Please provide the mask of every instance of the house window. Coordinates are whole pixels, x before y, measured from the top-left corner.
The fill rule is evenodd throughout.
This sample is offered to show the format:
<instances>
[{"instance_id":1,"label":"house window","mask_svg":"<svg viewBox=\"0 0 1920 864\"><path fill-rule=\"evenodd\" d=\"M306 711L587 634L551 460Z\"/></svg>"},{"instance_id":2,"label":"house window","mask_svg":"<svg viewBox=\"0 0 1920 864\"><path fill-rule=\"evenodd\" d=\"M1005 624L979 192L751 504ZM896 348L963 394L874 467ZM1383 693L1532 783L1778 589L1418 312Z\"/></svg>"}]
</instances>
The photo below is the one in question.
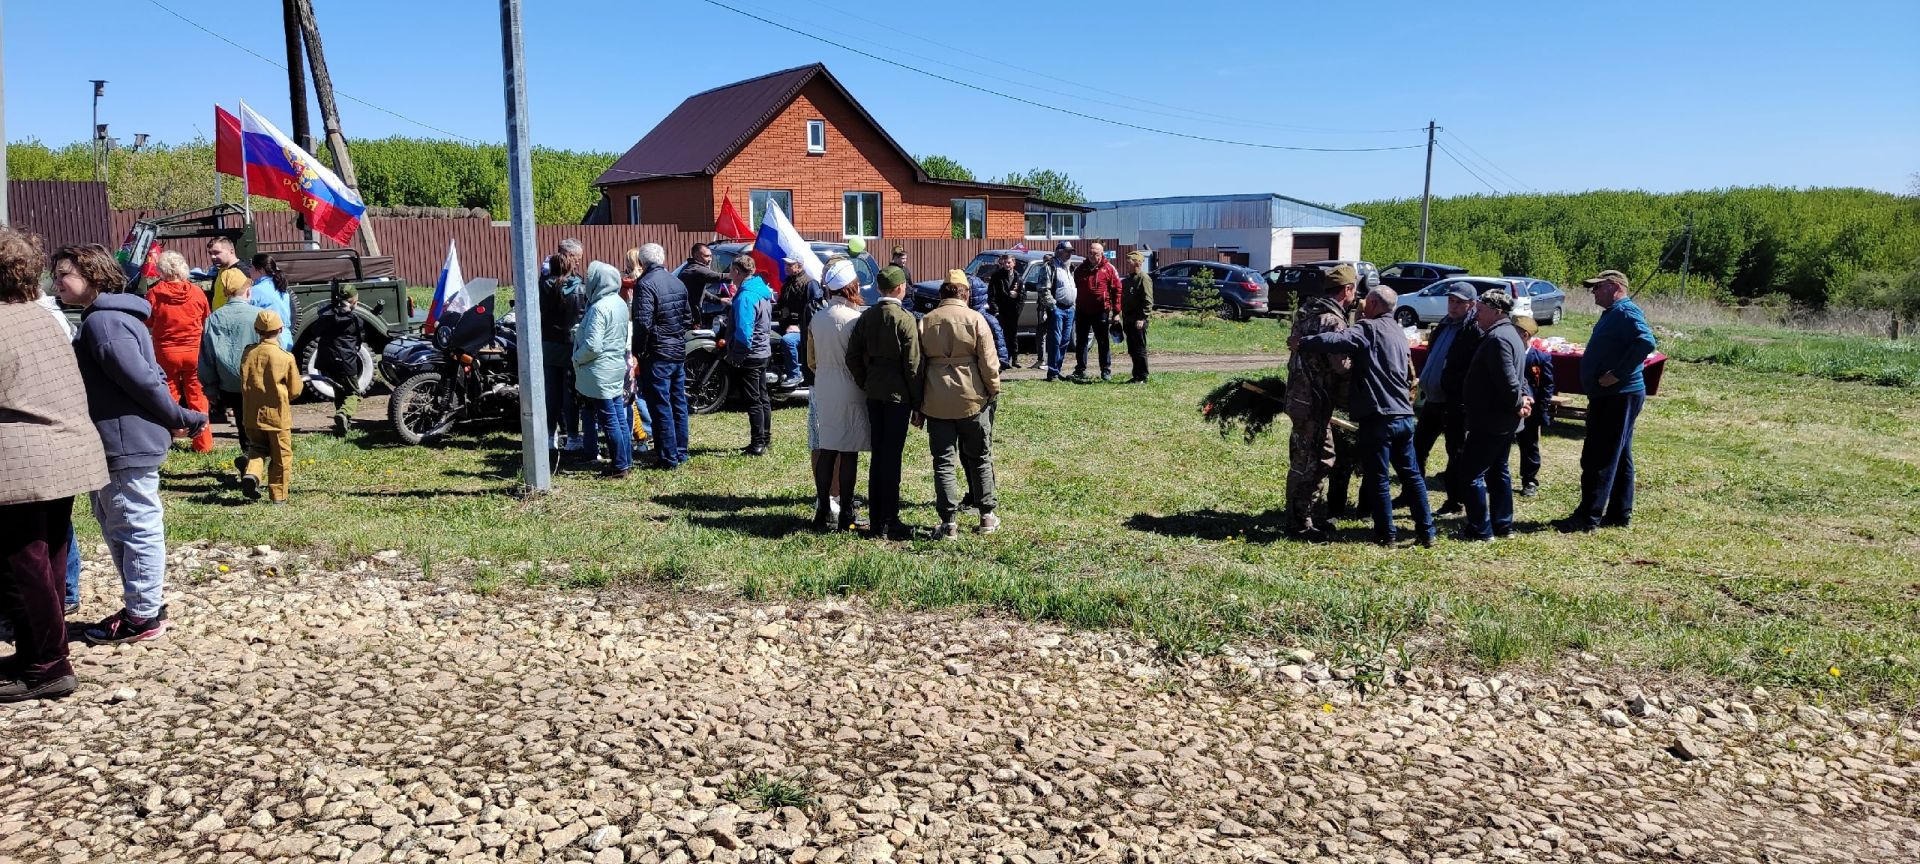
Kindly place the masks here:
<instances>
[{"instance_id":1,"label":"house window","mask_svg":"<svg viewBox=\"0 0 1920 864\"><path fill-rule=\"evenodd\" d=\"M985 237L987 202L985 198L957 198L951 200L951 237L959 239L979 239Z\"/></svg>"},{"instance_id":2,"label":"house window","mask_svg":"<svg viewBox=\"0 0 1920 864\"><path fill-rule=\"evenodd\" d=\"M823 120L808 120L807 125L807 152L815 154L824 153L826 148L825 133L825 125Z\"/></svg>"},{"instance_id":3,"label":"house window","mask_svg":"<svg viewBox=\"0 0 1920 864\"><path fill-rule=\"evenodd\" d=\"M764 218L767 201L775 202L791 223L794 216L791 202L791 190L759 190L749 190L750 208L749 227L756 230Z\"/></svg>"},{"instance_id":4,"label":"house window","mask_svg":"<svg viewBox=\"0 0 1920 864\"><path fill-rule=\"evenodd\" d=\"M1171 234L1169 237L1169 243L1171 248L1180 249L1188 249L1193 248L1194 234Z\"/></svg>"},{"instance_id":5,"label":"house window","mask_svg":"<svg viewBox=\"0 0 1920 864\"><path fill-rule=\"evenodd\" d=\"M1040 212L1027 212L1025 216L1025 236L1030 239L1042 239L1046 237L1047 227L1047 214Z\"/></svg>"},{"instance_id":6,"label":"house window","mask_svg":"<svg viewBox=\"0 0 1920 864\"><path fill-rule=\"evenodd\" d=\"M879 192L848 192L843 194L843 222L844 234L849 237L855 236L868 238L879 237L881 230L881 200Z\"/></svg>"},{"instance_id":7,"label":"house window","mask_svg":"<svg viewBox=\"0 0 1920 864\"><path fill-rule=\"evenodd\" d=\"M1079 226L1080 214L1072 212L1058 212L1048 214L1048 224L1050 237L1075 238L1079 236Z\"/></svg>"},{"instance_id":8,"label":"house window","mask_svg":"<svg viewBox=\"0 0 1920 864\"><path fill-rule=\"evenodd\" d=\"M636 225L641 223L640 215L641 211L640 200L638 196L629 196L627 200L627 214L628 224Z\"/></svg>"}]
</instances>

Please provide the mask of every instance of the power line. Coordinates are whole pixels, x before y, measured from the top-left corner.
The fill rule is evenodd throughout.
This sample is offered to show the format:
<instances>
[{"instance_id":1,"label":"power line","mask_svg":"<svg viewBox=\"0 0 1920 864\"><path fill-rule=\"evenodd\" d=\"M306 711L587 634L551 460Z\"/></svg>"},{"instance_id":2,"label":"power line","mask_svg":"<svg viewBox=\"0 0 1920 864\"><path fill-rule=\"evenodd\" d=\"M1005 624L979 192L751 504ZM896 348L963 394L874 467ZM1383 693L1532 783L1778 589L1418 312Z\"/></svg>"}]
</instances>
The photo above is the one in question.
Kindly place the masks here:
<instances>
[{"instance_id":1,"label":"power line","mask_svg":"<svg viewBox=\"0 0 1920 864\"><path fill-rule=\"evenodd\" d=\"M1472 156L1478 157L1476 161L1514 185L1538 192L1538 190L1498 166L1463 139L1454 131L1448 128L1447 132L1450 137L1467 149Z\"/></svg>"},{"instance_id":2,"label":"power line","mask_svg":"<svg viewBox=\"0 0 1920 864\"><path fill-rule=\"evenodd\" d=\"M1415 149L1423 145L1367 147L1317 147L1249 142L1199 135L1126 122L1051 105L972 83L891 59L784 24L716 0L701 0L711 5L805 38L811 39L864 57L951 84L1050 111L1123 128L1205 142L1274 150L1309 152L1377 152Z\"/></svg>"},{"instance_id":3,"label":"power line","mask_svg":"<svg viewBox=\"0 0 1920 864\"><path fill-rule=\"evenodd\" d=\"M992 57L962 46L957 46L889 25L882 21L870 21L875 26L944 49L1026 74L1037 76L1085 90L1127 100L1121 104L1103 100L1091 100L1115 107L1181 119L1200 119L1245 127L1320 134L1395 134L1423 131L1424 127L1358 130L1267 123L1163 103L1069 79ZM1082 94L1066 93L995 75L955 64L921 56L916 59L927 60L1009 83L1032 87L1043 92L1078 97ZM812 5L851 18L864 17L819 0L807 0ZM1140 108L1141 104L1181 112L1177 114Z\"/></svg>"},{"instance_id":4,"label":"power line","mask_svg":"<svg viewBox=\"0 0 1920 864\"><path fill-rule=\"evenodd\" d=\"M1438 149L1457 165L1485 185L1496 195L1501 194L1500 190L1495 187L1452 153L1451 149L1443 143L1435 142Z\"/></svg>"}]
</instances>

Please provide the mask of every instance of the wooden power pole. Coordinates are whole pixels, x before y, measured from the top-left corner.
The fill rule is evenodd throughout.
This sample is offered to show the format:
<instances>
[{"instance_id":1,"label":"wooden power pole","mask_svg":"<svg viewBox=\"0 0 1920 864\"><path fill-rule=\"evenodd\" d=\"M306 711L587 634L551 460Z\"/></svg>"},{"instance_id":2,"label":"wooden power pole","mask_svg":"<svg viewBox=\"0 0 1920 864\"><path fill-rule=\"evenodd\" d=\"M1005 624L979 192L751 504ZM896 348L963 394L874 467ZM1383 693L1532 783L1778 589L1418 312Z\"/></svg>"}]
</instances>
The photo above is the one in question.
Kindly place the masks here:
<instances>
[{"instance_id":1,"label":"wooden power pole","mask_svg":"<svg viewBox=\"0 0 1920 864\"><path fill-rule=\"evenodd\" d=\"M291 114L291 131L295 143L308 153L315 152L308 110L301 16L297 0L283 0L283 21ZM309 247L313 246L316 235L311 224L302 217L303 237Z\"/></svg>"},{"instance_id":2,"label":"wooden power pole","mask_svg":"<svg viewBox=\"0 0 1920 864\"><path fill-rule=\"evenodd\" d=\"M341 127L333 90L325 61L323 48L311 0L291 0L297 3L308 61L312 71L314 88L320 105L328 146L333 156L341 179L357 193L358 188L356 175ZM370 221L363 219L358 232L364 240L369 255L380 256L380 249Z\"/></svg>"}]
</instances>

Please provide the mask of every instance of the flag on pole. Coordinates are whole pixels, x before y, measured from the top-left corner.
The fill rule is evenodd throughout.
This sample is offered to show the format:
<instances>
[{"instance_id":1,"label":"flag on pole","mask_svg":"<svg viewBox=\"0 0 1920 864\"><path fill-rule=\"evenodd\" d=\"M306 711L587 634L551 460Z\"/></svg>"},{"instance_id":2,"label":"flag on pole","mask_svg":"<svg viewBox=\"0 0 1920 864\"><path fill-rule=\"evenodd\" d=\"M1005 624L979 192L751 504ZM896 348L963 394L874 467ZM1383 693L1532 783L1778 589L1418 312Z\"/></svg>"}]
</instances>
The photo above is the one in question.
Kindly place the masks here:
<instances>
[{"instance_id":1,"label":"flag on pole","mask_svg":"<svg viewBox=\"0 0 1920 864\"><path fill-rule=\"evenodd\" d=\"M215 110L216 144L216 170L218 174L243 177L244 158L242 152L242 134L239 119L216 104Z\"/></svg>"},{"instance_id":2,"label":"flag on pole","mask_svg":"<svg viewBox=\"0 0 1920 864\"><path fill-rule=\"evenodd\" d=\"M1015 244L1012 248L1012 251L1019 253L1024 253L1028 251L1028 249L1023 241Z\"/></svg>"},{"instance_id":3,"label":"flag on pole","mask_svg":"<svg viewBox=\"0 0 1920 864\"><path fill-rule=\"evenodd\" d=\"M437 280L432 302L424 328L426 333L431 334L437 326L438 321L444 313L467 310L472 304L465 290L463 276L458 258L456 241L450 239L448 252Z\"/></svg>"},{"instance_id":4,"label":"flag on pole","mask_svg":"<svg viewBox=\"0 0 1920 864\"><path fill-rule=\"evenodd\" d=\"M739 215L732 204L729 196L723 196L723 204L715 228L716 233L730 240L745 240L754 237L754 232Z\"/></svg>"},{"instance_id":5,"label":"flag on pole","mask_svg":"<svg viewBox=\"0 0 1920 864\"><path fill-rule=\"evenodd\" d=\"M243 102L240 106L241 147L250 194L284 200L303 213L316 231L344 245L350 243L365 207L360 197L331 170L299 147Z\"/></svg>"},{"instance_id":6,"label":"flag on pole","mask_svg":"<svg viewBox=\"0 0 1920 864\"><path fill-rule=\"evenodd\" d=\"M810 246L791 225L776 203L769 199L752 251L757 271L765 276L774 285L786 275L783 263L786 258L793 258L799 261L810 278L817 282L823 279L823 265Z\"/></svg>"}]
</instances>

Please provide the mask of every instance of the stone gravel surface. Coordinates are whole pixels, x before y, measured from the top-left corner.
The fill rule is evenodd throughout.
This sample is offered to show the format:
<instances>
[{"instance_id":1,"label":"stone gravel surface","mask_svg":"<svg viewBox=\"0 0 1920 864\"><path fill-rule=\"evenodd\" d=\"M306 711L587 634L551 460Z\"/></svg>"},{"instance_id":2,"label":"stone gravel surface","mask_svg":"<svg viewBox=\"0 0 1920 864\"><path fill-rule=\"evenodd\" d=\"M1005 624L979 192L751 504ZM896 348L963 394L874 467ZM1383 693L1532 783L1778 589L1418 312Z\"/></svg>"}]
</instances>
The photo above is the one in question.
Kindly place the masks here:
<instances>
[{"instance_id":1,"label":"stone gravel surface","mask_svg":"<svg viewBox=\"0 0 1920 864\"><path fill-rule=\"evenodd\" d=\"M747 604L714 592L523 591L483 597L384 551L336 572L270 549L193 548L173 550L172 631L162 640L110 649L75 646L82 689L66 701L0 707L0 861L118 862L371 861L796 862L1725 861L1729 862L1920 861L1920 733L1889 713L1828 710L1787 695L1703 693L1592 678L1476 678L1442 669L1392 670L1361 699L1350 671L1301 650L1230 649L1224 656L1173 666L1135 639L985 617L876 611L857 603ZM89 567L89 615L111 612L111 576Z\"/></svg>"}]
</instances>

